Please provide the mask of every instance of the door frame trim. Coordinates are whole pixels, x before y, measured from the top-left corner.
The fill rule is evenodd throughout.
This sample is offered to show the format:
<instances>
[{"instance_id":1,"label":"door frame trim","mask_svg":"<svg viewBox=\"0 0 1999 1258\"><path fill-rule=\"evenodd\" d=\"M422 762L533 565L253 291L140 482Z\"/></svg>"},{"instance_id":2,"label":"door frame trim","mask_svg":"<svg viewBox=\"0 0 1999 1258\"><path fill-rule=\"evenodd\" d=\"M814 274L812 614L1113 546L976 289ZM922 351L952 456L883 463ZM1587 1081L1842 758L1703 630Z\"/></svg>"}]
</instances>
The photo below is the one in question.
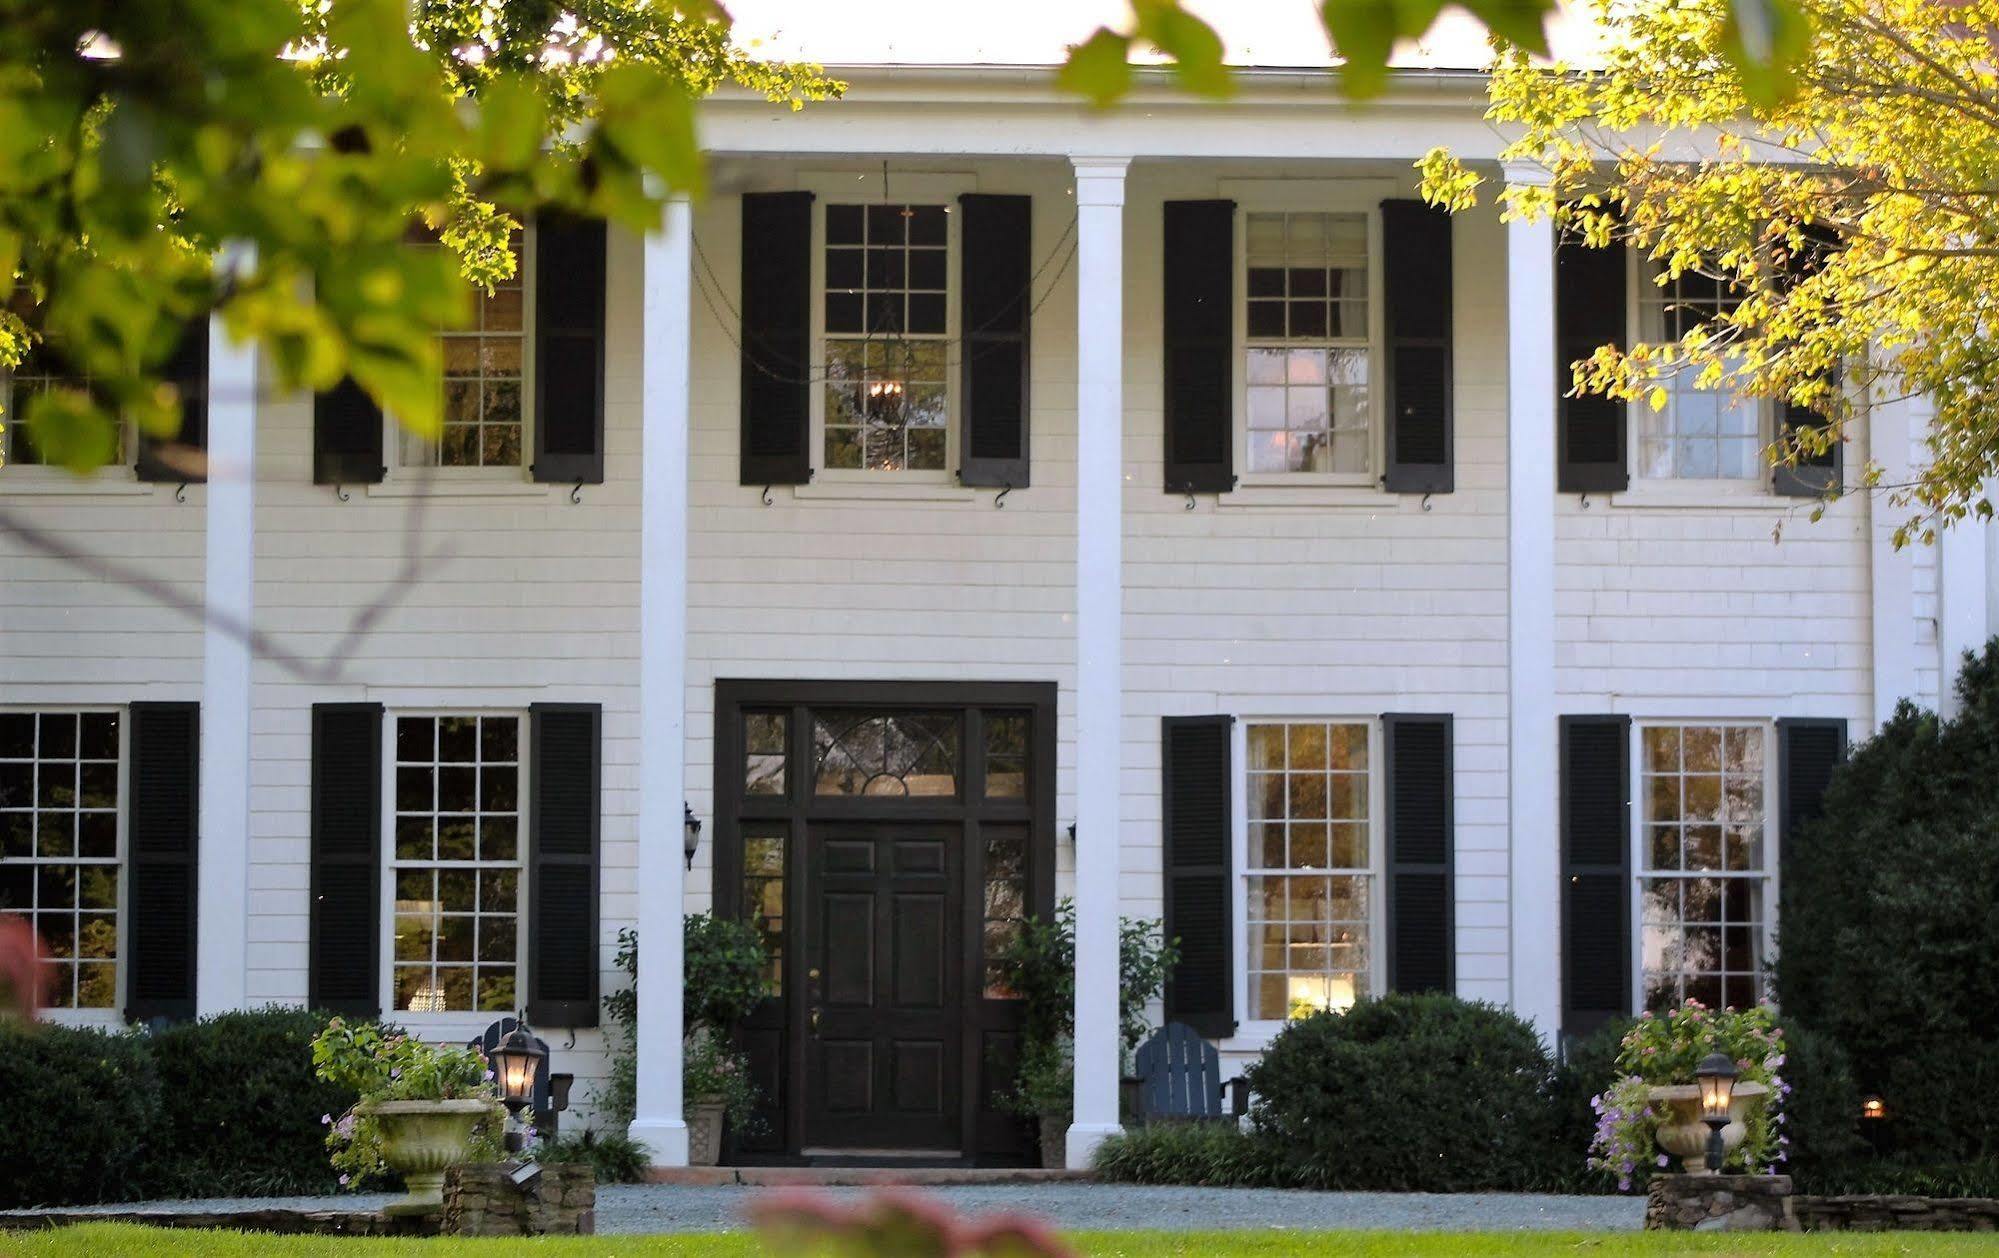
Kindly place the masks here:
<instances>
[{"instance_id":1,"label":"door frame trim","mask_svg":"<svg viewBox=\"0 0 1999 1258\"><path fill-rule=\"evenodd\" d=\"M804 1146L804 939L806 879L797 858L803 853L807 820L956 821L972 835L981 816L1028 827L1028 912L1048 920L1055 909L1058 686L1053 682L727 679L714 683L712 902L716 915L736 918L741 914L743 822L789 816L785 894L786 942L782 976L785 1063L781 1160L799 1160ZM986 708L1023 708L1033 713L1026 801L971 801L967 797L984 772L971 766L978 749L966 737L960 750L961 797L948 800L906 799L884 812L881 801L835 798L814 801L809 792L809 729L787 729L790 764L786 795L774 805L744 794L743 712L746 708L945 708L963 712ZM970 1022L961 1053L964 1150L967 1161L977 1161L982 1145L980 1115L984 1013L1013 1003L983 1001L982 926L973 927L970 916L984 900L966 896L960 910L966 915L963 1006ZM981 861L963 861L968 890Z\"/></svg>"}]
</instances>

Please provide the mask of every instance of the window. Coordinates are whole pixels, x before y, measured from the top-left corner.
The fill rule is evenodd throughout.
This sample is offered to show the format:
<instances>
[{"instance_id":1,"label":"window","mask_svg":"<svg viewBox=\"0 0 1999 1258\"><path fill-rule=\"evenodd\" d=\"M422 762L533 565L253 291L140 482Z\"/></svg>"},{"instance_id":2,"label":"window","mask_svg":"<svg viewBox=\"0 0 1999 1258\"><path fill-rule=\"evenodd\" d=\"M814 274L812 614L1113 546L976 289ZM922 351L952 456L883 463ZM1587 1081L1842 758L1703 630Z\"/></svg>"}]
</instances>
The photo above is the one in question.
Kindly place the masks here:
<instances>
[{"instance_id":1,"label":"window","mask_svg":"<svg viewBox=\"0 0 1999 1258\"><path fill-rule=\"evenodd\" d=\"M815 765L814 794L821 796L954 796L958 794L959 717L954 712L829 712L817 714L813 731Z\"/></svg>"},{"instance_id":2,"label":"window","mask_svg":"<svg viewBox=\"0 0 1999 1258\"><path fill-rule=\"evenodd\" d=\"M781 822L748 822L743 826L742 895L742 917L755 928L763 943L766 957L765 975L770 996L781 996L783 979L786 823Z\"/></svg>"},{"instance_id":3,"label":"window","mask_svg":"<svg viewBox=\"0 0 1999 1258\"><path fill-rule=\"evenodd\" d=\"M1370 278L1370 216L1364 212L1249 212L1245 225L1245 420L1248 470L1252 473L1311 474L1365 482L1374 460L1370 393L1373 321Z\"/></svg>"},{"instance_id":4,"label":"window","mask_svg":"<svg viewBox=\"0 0 1999 1258\"><path fill-rule=\"evenodd\" d=\"M1697 370L1680 370L1660 382L1666 396L1665 408L1656 410L1645 400L1634 404L1638 417L1638 476L1653 479L1754 480L1764 474L1765 406L1759 399L1734 397L1726 388L1696 388ZM1741 300L1726 281L1688 271L1663 287L1650 281L1637 283L1640 341L1657 344L1669 342L1733 309ZM1633 266L1649 265L1634 254Z\"/></svg>"},{"instance_id":5,"label":"window","mask_svg":"<svg viewBox=\"0 0 1999 1258\"><path fill-rule=\"evenodd\" d=\"M824 341L823 430L822 456L825 469L943 473L949 465L950 409L948 368L952 319L949 298L950 217L945 204L896 203L828 204L824 210L822 325Z\"/></svg>"},{"instance_id":6,"label":"window","mask_svg":"<svg viewBox=\"0 0 1999 1258\"><path fill-rule=\"evenodd\" d=\"M474 314L467 327L438 333L443 363L443 428L440 440L434 443L397 427L401 464L411 467L470 468L520 468L524 461L530 348L528 343L529 287L525 280L530 262L525 233L516 231L508 244L516 263L513 277L497 283L491 293L474 288ZM426 231L415 238L415 248L444 249L444 245Z\"/></svg>"},{"instance_id":7,"label":"window","mask_svg":"<svg viewBox=\"0 0 1999 1258\"><path fill-rule=\"evenodd\" d=\"M1370 724L1315 721L1249 722L1245 730L1247 849L1245 863L1248 1017L1252 1020L1284 1020L1324 1009L1344 1010L1373 989L1374 856Z\"/></svg>"},{"instance_id":8,"label":"window","mask_svg":"<svg viewBox=\"0 0 1999 1258\"><path fill-rule=\"evenodd\" d=\"M49 1002L56 1008L109 1009L117 1007L120 951L120 806L121 721L117 712L0 712L0 909L26 916L41 941L53 970Z\"/></svg>"},{"instance_id":9,"label":"window","mask_svg":"<svg viewBox=\"0 0 1999 1258\"><path fill-rule=\"evenodd\" d=\"M514 1011L520 1006L521 920L523 902L521 718L517 715L399 715L395 721L390 877L393 885L392 1008L405 1012Z\"/></svg>"},{"instance_id":10,"label":"window","mask_svg":"<svg viewBox=\"0 0 1999 1258\"><path fill-rule=\"evenodd\" d=\"M1643 1006L1660 1011L1693 997L1712 1007L1751 1005L1766 993L1770 835L1767 828L1764 729L1756 725L1652 725L1641 728L1640 955Z\"/></svg>"}]
</instances>

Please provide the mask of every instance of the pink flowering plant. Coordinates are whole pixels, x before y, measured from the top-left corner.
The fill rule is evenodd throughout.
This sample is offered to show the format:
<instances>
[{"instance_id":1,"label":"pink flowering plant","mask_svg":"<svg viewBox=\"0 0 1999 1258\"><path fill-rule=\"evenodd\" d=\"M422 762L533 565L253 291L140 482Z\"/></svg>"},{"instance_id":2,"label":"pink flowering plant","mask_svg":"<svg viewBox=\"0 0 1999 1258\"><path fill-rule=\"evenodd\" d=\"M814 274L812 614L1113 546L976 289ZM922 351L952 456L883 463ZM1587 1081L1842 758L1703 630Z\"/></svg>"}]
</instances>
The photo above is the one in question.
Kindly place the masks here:
<instances>
[{"instance_id":1,"label":"pink flowering plant","mask_svg":"<svg viewBox=\"0 0 1999 1258\"><path fill-rule=\"evenodd\" d=\"M1770 1089L1764 1104L1751 1108L1745 1121L1746 1136L1723 1170L1738 1173L1774 1173L1788 1157L1782 1104L1791 1089L1780 1074L1786 1060L1783 1034L1771 1006L1764 1002L1748 1009L1711 1009L1695 999L1661 1014L1646 1011L1622 1039L1615 1082L1591 1102L1597 1118L1589 1165L1615 1175L1620 1191L1630 1191L1654 1171L1668 1168L1671 1160L1656 1145L1656 1129L1668 1116L1667 1106L1649 1099L1652 1087L1695 1084L1698 1064L1713 1052L1725 1053L1741 1071L1737 1082L1756 1081Z\"/></svg>"},{"instance_id":2,"label":"pink flowering plant","mask_svg":"<svg viewBox=\"0 0 1999 1258\"><path fill-rule=\"evenodd\" d=\"M363 1111L372 1102L396 1101L487 1100L491 1116L480 1124L471 1153L471 1161L501 1161L506 1112L499 1101L496 1080L482 1052L468 1047L434 1045L373 1022L352 1023L335 1016L312 1042L314 1070L319 1079L357 1092L358 1103L340 1116L322 1115L329 1157L344 1188L355 1189L384 1180L390 1171L382 1155L380 1122Z\"/></svg>"},{"instance_id":3,"label":"pink flowering plant","mask_svg":"<svg viewBox=\"0 0 1999 1258\"><path fill-rule=\"evenodd\" d=\"M719 1100L723 1105L729 1122L740 1131L750 1130L756 1122L755 1111L760 1094L750 1079L747 1057L717 1034L703 1029L687 1039L683 1070L683 1093L690 1100Z\"/></svg>"}]
</instances>

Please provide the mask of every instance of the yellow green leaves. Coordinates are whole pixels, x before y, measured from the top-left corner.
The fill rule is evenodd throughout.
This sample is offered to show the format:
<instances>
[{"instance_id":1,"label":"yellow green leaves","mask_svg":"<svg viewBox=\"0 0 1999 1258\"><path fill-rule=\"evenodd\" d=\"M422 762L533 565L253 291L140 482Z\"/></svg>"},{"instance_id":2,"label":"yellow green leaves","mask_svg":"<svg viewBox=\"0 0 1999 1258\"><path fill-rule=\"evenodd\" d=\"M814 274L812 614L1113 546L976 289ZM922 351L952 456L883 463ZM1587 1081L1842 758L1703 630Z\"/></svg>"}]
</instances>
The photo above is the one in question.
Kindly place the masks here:
<instances>
[{"instance_id":1,"label":"yellow green leaves","mask_svg":"<svg viewBox=\"0 0 1999 1258\"><path fill-rule=\"evenodd\" d=\"M1066 90L1082 95L1098 106L1108 106L1129 92L1132 76L1128 60L1131 38L1106 28L1100 28L1087 39L1071 49L1067 60L1058 72L1058 84Z\"/></svg>"},{"instance_id":2,"label":"yellow green leaves","mask_svg":"<svg viewBox=\"0 0 1999 1258\"><path fill-rule=\"evenodd\" d=\"M1129 91L1132 76L1129 58L1135 47L1153 47L1166 58L1181 88L1200 96L1222 97L1233 89L1221 39L1207 23L1185 10L1177 0L1132 0L1132 29L1128 34L1102 27L1070 50L1070 57L1058 73L1059 84L1101 106L1112 103Z\"/></svg>"}]
</instances>

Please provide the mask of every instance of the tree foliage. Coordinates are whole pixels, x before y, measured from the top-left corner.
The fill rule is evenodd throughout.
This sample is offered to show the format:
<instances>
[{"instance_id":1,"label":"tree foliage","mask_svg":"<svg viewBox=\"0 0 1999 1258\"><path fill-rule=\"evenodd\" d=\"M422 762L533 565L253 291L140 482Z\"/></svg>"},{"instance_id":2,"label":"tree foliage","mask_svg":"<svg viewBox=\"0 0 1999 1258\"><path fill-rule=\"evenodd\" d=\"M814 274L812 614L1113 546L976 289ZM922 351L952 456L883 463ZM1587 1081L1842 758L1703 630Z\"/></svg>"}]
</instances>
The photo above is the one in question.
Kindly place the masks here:
<instances>
[{"instance_id":1,"label":"tree foliage","mask_svg":"<svg viewBox=\"0 0 1999 1258\"><path fill-rule=\"evenodd\" d=\"M549 207L603 216L640 230L656 222L663 196L698 189L701 169L693 122L693 101L727 80L795 104L839 90L813 68L762 64L729 43L727 16L714 1L563 0L0 0L0 316L0 367L12 367L42 338L76 383L38 393L21 416L49 461L84 469L110 459L123 420L163 438L177 430L177 399L161 372L187 321L219 310L231 335L257 343L285 388L327 388L349 374L410 428L431 433L441 417L435 332L470 317L470 283L491 283L513 265L505 237L524 215ZM405 247L414 216L439 231L447 251Z\"/></svg>"},{"instance_id":2,"label":"tree foliage","mask_svg":"<svg viewBox=\"0 0 1999 1258\"><path fill-rule=\"evenodd\" d=\"M1906 514L1897 541L1932 540L1938 527L1967 515L1990 516L1981 483L1999 469L1998 356L1993 353L1985 296L1999 283L1999 64L1999 1L1797 0L1814 34L1794 69L1795 91L1780 100L1759 101L1727 72L1731 8L1726 0L1595 0L1607 47L1600 69L1541 64L1517 46L1500 51L1490 88L1490 118L1516 137L1502 157L1544 168L1548 183L1513 183L1498 197L1508 216L1550 216L1593 246L1631 245L1658 266L1661 284L1690 271L1733 283L1741 304L1664 345L1605 346L1574 370L1577 389L1663 406L1663 378L1690 372L1699 386L1781 401L1829 416L1828 427L1796 427L1772 455L1789 461L1847 440L1864 405L1921 393L1934 405L1926 461L1908 482L1888 482L1873 461L1848 482L1882 492ZM1426 196L1457 209L1476 201L1481 177L1440 150L1424 159Z\"/></svg>"},{"instance_id":3,"label":"tree foliage","mask_svg":"<svg viewBox=\"0 0 1999 1258\"><path fill-rule=\"evenodd\" d=\"M1129 21L1118 27L1101 27L1072 50L1062 73L1065 86L1105 105L1128 93L1132 84L1131 57L1151 48L1164 58L1183 87L1202 95L1225 96L1233 89L1222 42L1212 27L1177 0L1131 0ZM1428 33L1446 7L1446 0L1320 0L1317 10L1332 50L1338 56L1341 85L1354 97L1371 97L1386 87L1392 54L1399 43L1418 40ZM1719 46L1737 83L1752 99L1766 103L1782 99L1794 89L1793 73L1809 41L1809 21L1796 0L1723 0L1726 15ZM1453 0L1501 40L1535 55L1547 56L1546 22L1557 12L1558 0Z\"/></svg>"}]
</instances>

